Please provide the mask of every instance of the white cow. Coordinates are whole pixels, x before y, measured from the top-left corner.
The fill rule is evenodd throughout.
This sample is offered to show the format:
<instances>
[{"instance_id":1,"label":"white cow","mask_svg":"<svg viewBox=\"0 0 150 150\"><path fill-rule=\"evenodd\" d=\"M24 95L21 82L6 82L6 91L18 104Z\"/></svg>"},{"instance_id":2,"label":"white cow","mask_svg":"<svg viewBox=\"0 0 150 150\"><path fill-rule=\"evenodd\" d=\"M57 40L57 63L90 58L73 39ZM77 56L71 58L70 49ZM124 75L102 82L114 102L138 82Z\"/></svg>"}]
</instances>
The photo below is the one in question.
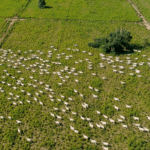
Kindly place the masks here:
<instances>
[{"instance_id":1,"label":"white cow","mask_svg":"<svg viewBox=\"0 0 150 150\"><path fill-rule=\"evenodd\" d=\"M75 128L71 126L70 127L71 130L75 130Z\"/></svg>"},{"instance_id":2,"label":"white cow","mask_svg":"<svg viewBox=\"0 0 150 150\"><path fill-rule=\"evenodd\" d=\"M108 146L110 145L106 142L102 142L104 141L101 142L106 146Z\"/></svg>"},{"instance_id":3,"label":"white cow","mask_svg":"<svg viewBox=\"0 0 150 150\"><path fill-rule=\"evenodd\" d=\"M96 109L97 114L101 115L99 114L101 114L99 110L98 112Z\"/></svg>"},{"instance_id":4,"label":"white cow","mask_svg":"<svg viewBox=\"0 0 150 150\"><path fill-rule=\"evenodd\" d=\"M150 120L150 116L147 116L148 120Z\"/></svg>"},{"instance_id":5,"label":"white cow","mask_svg":"<svg viewBox=\"0 0 150 150\"><path fill-rule=\"evenodd\" d=\"M138 127L140 127L140 124L132 124Z\"/></svg>"},{"instance_id":6,"label":"white cow","mask_svg":"<svg viewBox=\"0 0 150 150\"><path fill-rule=\"evenodd\" d=\"M115 121L113 119L109 119L110 122L115 124Z\"/></svg>"},{"instance_id":7,"label":"white cow","mask_svg":"<svg viewBox=\"0 0 150 150\"><path fill-rule=\"evenodd\" d=\"M107 119L109 118L107 116L103 114L104 118Z\"/></svg>"},{"instance_id":8,"label":"white cow","mask_svg":"<svg viewBox=\"0 0 150 150\"><path fill-rule=\"evenodd\" d=\"M70 121L74 121L74 119L73 118L69 118Z\"/></svg>"},{"instance_id":9,"label":"white cow","mask_svg":"<svg viewBox=\"0 0 150 150\"><path fill-rule=\"evenodd\" d=\"M58 108L53 107L53 109L58 111Z\"/></svg>"},{"instance_id":10,"label":"white cow","mask_svg":"<svg viewBox=\"0 0 150 150\"><path fill-rule=\"evenodd\" d=\"M17 120L16 121L18 124L23 122L20 122L22 121Z\"/></svg>"},{"instance_id":11,"label":"white cow","mask_svg":"<svg viewBox=\"0 0 150 150\"><path fill-rule=\"evenodd\" d=\"M72 114L75 115L78 113L71 111Z\"/></svg>"},{"instance_id":12,"label":"white cow","mask_svg":"<svg viewBox=\"0 0 150 150\"><path fill-rule=\"evenodd\" d=\"M102 124L107 125L107 123L103 121L101 121Z\"/></svg>"},{"instance_id":13,"label":"white cow","mask_svg":"<svg viewBox=\"0 0 150 150\"><path fill-rule=\"evenodd\" d=\"M64 109L61 110L64 112L66 112L66 110Z\"/></svg>"},{"instance_id":14,"label":"white cow","mask_svg":"<svg viewBox=\"0 0 150 150\"><path fill-rule=\"evenodd\" d=\"M114 107L118 112L119 108L118 107L114 105Z\"/></svg>"},{"instance_id":15,"label":"white cow","mask_svg":"<svg viewBox=\"0 0 150 150\"><path fill-rule=\"evenodd\" d=\"M123 120L118 118L117 117L118 122L123 122Z\"/></svg>"},{"instance_id":16,"label":"white cow","mask_svg":"<svg viewBox=\"0 0 150 150\"><path fill-rule=\"evenodd\" d=\"M103 149L106 150L110 150L106 147L102 146Z\"/></svg>"},{"instance_id":17,"label":"white cow","mask_svg":"<svg viewBox=\"0 0 150 150\"><path fill-rule=\"evenodd\" d=\"M78 130L74 130L75 133L79 133L79 131Z\"/></svg>"},{"instance_id":18,"label":"white cow","mask_svg":"<svg viewBox=\"0 0 150 150\"><path fill-rule=\"evenodd\" d=\"M55 115L54 114L50 112L50 115L54 117L55 119Z\"/></svg>"},{"instance_id":19,"label":"white cow","mask_svg":"<svg viewBox=\"0 0 150 150\"><path fill-rule=\"evenodd\" d=\"M120 124L125 128L127 128L127 125Z\"/></svg>"},{"instance_id":20,"label":"white cow","mask_svg":"<svg viewBox=\"0 0 150 150\"><path fill-rule=\"evenodd\" d=\"M119 101L119 99L115 97L114 96L114 100Z\"/></svg>"},{"instance_id":21,"label":"white cow","mask_svg":"<svg viewBox=\"0 0 150 150\"><path fill-rule=\"evenodd\" d=\"M56 124L60 124L60 122L59 121L55 121Z\"/></svg>"},{"instance_id":22,"label":"white cow","mask_svg":"<svg viewBox=\"0 0 150 150\"><path fill-rule=\"evenodd\" d=\"M4 116L0 116L1 119L4 119Z\"/></svg>"},{"instance_id":23,"label":"white cow","mask_svg":"<svg viewBox=\"0 0 150 150\"><path fill-rule=\"evenodd\" d=\"M21 131L18 127L18 133L22 134L21 133Z\"/></svg>"},{"instance_id":24,"label":"white cow","mask_svg":"<svg viewBox=\"0 0 150 150\"><path fill-rule=\"evenodd\" d=\"M90 139L91 143L95 143L96 146L97 141L95 140Z\"/></svg>"},{"instance_id":25,"label":"white cow","mask_svg":"<svg viewBox=\"0 0 150 150\"><path fill-rule=\"evenodd\" d=\"M87 118L86 116L86 120L89 121L91 121L91 118Z\"/></svg>"},{"instance_id":26,"label":"white cow","mask_svg":"<svg viewBox=\"0 0 150 150\"><path fill-rule=\"evenodd\" d=\"M138 127L140 131L144 131L144 128Z\"/></svg>"},{"instance_id":27,"label":"white cow","mask_svg":"<svg viewBox=\"0 0 150 150\"><path fill-rule=\"evenodd\" d=\"M133 117L134 120L138 120L139 122L139 118L134 116Z\"/></svg>"},{"instance_id":28,"label":"white cow","mask_svg":"<svg viewBox=\"0 0 150 150\"><path fill-rule=\"evenodd\" d=\"M83 120L85 120L85 118L80 115L80 118Z\"/></svg>"},{"instance_id":29,"label":"white cow","mask_svg":"<svg viewBox=\"0 0 150 150\"><path fill-rule=\"evenodd\" d=\"M119 115L120 117L121 118L125 120L125 117L121 115Z\"/></svg>"},{"instance_id":30,"label":"white cow","mask_svg":"<svg viewBox=\"0 0 150 150\"><path fill-rule=\"evenodd\" d=\"M28 142L31 142L32 140L30 138L26 138Z\"/></svg>"},{"instance_id":31,"label":"white cow","mask_svg":"<svg viewBox=\"0 0 150 150\"><path fill-rule=\"evenodd\" d=\"M85 139L88 139L88 136L87 136L83 134L82 134Z\"/></svg>"},{"instance_id":32,"label":"white cow","mask_svg":"<svg viewBox=\"0 0 150 150\"><path fill-rule=\"evenodd\" d=\"M94 127L92 123L89 122L90 127L93 128Z\"/></svg>"},{"instance_id":33,"label":"white cow","mask_svg":"<svg viewBox=\"0 0 150 150\"><path fill-rule=\"evenodd\" d=\"M61 116L56 115L57 118L61 120Z\"/></svg>"}]
</instances>

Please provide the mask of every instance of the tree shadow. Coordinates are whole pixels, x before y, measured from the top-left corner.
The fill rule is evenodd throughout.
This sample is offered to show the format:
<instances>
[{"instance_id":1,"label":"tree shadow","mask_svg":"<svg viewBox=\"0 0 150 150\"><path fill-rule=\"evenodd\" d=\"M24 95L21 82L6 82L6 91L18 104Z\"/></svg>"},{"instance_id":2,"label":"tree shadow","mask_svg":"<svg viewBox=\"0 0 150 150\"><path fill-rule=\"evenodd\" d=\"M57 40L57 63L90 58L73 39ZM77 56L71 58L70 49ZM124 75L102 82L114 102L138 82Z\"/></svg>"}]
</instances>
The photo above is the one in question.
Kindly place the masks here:
<instances>
[{"instance_id":1,"label":"tree shadow","mask_svg":"<svg viewBox=\"0 0 150 150\"><path fill-rule=\"evenodd\" d=\"M44 9L49 9L54 7L48 6L44 6Z\"/></svg>"},{"instance_id":2,"label":"tree shadow","mask_svg":"<svg viewBox=\"0 0 150 150\"><path fill-rule=\"evenodd\" d=\"M134 43L127 45L126 46L126 50L122 50L124 49L120 50L120 49L116 51L115 55L127 54L131 54L136 52L133 50L141 50L147 47L148 46L150 46L150 43L149 43L145 45L133 44ZM109 52L113 54L115 53L111 52Z\"/></svg>"}]
</instances>

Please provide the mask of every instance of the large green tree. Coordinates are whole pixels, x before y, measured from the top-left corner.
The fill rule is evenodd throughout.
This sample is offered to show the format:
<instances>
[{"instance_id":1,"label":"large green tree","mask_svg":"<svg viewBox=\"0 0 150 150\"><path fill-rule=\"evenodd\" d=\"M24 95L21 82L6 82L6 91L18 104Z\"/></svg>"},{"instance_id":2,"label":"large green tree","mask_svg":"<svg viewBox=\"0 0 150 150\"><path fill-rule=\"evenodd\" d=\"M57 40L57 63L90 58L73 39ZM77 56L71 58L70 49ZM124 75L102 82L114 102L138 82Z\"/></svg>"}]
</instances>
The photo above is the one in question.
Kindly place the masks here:
<instances>
[{"instance_id":1,"label":"large green tree","mask_svg":"<svg viewBox=\"0 0 150 150\"><path fill-rule=\"evenodd\" d=\"M39 0L38 5L39 8L42 9L44 8L46 4L45 0Z\"/></svg>"},{"instance_id":2,"label":"large green tree","mask_svg":"<svg viewBox=\"0 0 150 150\"><path fill-rule=\"evenodd\" d=\"M102 38L94 39L94 42L88 43L88 46L96 48L101 47L102 47L104 52L107 53L123 53L128 51L128 52L132 51L132 48L130 44L128 43L131 41L132 37L129 32L124 29L117 29L116 31L109 34L106 38Z\"/></svg>"}]
</instances>

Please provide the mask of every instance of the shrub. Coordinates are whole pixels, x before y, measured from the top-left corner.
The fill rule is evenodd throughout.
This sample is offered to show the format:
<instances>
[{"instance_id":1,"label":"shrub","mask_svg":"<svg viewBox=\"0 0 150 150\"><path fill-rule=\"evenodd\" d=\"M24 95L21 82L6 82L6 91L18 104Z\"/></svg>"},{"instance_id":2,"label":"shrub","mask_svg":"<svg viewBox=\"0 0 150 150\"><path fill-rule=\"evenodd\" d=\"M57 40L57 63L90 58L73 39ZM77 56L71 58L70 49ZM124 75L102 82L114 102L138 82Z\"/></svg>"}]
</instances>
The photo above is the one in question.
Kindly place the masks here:
<instances>
[{"instance_id":1,"label":"shrub","mask_svg":"<svg viewBox=\"0 0 150 150\"><path fill-rule=\"evenodd\" d=\"M112 53L117 54L121 53L132 52L133 50L133 46L132 46L128 43L131 41L132 37L129 32L124 29L117 29L116 31L111 33L105 38L100 38L94 39L94 42L88 43L89 48L90 47L99 48L97 47L102 47L102 48L105 54L106 53Z\"/></svg>"},{"instance_id":2,"label":"shrub","mask_svg":"<svg viewBox=\"0 0 150 150\"><path fill-rule=\"evenodd\" d=\"M38 5L39 8L42 9L44 8L46 4L45 0L39 0Z\"/></svg>"}]
</instances>

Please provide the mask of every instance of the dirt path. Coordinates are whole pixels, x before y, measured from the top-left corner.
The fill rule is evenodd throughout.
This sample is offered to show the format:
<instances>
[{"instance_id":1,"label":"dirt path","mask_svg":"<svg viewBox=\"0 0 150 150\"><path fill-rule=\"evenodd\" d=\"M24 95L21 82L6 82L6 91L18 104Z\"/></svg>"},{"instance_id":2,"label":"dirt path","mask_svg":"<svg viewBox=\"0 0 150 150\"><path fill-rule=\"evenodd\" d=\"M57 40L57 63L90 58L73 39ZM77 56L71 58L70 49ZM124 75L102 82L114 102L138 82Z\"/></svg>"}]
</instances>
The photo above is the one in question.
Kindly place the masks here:
<instances>
[{"instance_id":1,"label":"dirt path","mask_svg":"<svg viewBox=\"0 0 150 150\"><path fill-rule=\"evenodd\" d=\"M141 19L142 17L143 23L146 27L147 30L150 30L150 23L147 22L149 21L146 21L145 17L141 14L137 7L133 4L131 0L129 0L127 1L131 3L133 8L135 9L138 14Z\"/></svg>"},{"instance_id":2,"label":"dirt path","mask_svg":"<svg viewBox=\"0 0 150 150\"><path fill-rule=\"evenodd\" d=\"M5 32L0 40L0 43L2 43L9 30L13 24L17 21L23 21L27 19L18 19L18 17L13 17L15 18L6 18L6 20L11 21L8 27L6 32Z\"/></svg>"}]
</instances>

